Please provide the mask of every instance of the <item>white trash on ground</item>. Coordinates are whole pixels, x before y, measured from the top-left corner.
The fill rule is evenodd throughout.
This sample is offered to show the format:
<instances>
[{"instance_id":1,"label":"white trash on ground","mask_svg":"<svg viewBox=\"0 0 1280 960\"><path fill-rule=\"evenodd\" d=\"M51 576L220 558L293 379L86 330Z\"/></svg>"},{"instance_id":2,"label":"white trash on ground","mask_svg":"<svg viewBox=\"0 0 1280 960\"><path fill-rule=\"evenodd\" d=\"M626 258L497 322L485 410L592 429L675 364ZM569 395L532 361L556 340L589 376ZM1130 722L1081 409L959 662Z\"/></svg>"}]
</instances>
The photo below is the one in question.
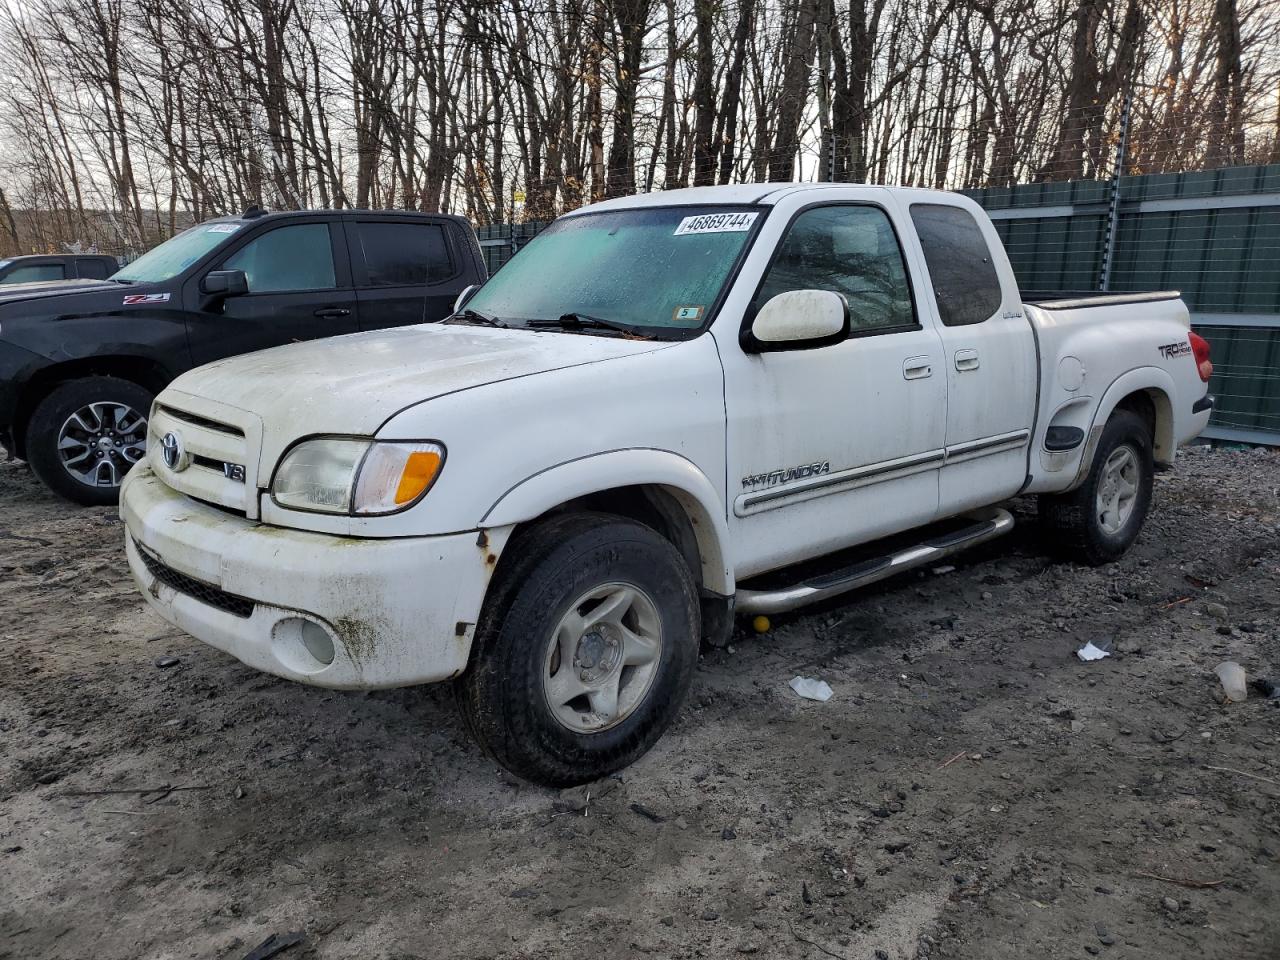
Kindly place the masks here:
<instances>
[{"instance_id":1,"label":"white trash on ground","mask_svg":"<svg viewBox=\"0 0 1280 960\"><path fill-rule=\"evenodd\" d=\"M825 681L811 678L796 676L788 683L794 692L804 698L822 702L828 701L833 695L832 689Z\"/></svg>"},{"instance_id":2,"label":"white trash on ground","mask_svg":"<svg viewBox=\"0 0 1280 960\"><path fill-rule=\"evenodd\" d=\"M1088 662L1102 659L1111 655L1110 651L1096 645L1091 641L1076 651L1077 657L1082 661Z\"/></svg>"},{"instance_id":3,"label":"white trash on ground","mask_svg":"<svg viewBox=\"0 0 1280 960\"><path fill-rule=\"evenodd\" d=\"M1222 662L1214 671L1221 681L1228 700L1232 702L1241 702L1247 699L1246 676L1244 669L1237 663L1233 661Z\"/></svg>"}]
</instances>

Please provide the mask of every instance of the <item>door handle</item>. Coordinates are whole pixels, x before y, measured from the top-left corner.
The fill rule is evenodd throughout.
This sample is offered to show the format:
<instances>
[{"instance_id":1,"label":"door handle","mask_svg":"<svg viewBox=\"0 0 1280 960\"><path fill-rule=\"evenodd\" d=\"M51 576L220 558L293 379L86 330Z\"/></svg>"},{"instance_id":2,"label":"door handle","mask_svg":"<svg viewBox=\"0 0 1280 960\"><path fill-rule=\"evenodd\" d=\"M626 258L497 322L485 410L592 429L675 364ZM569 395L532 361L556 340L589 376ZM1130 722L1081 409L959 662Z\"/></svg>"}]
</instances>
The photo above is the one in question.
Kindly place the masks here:
<instances>
[{"instance_id":1,"label":"door handle","mask_svg":"<svg viewBox=\"0 0 1280 960\"><path fill-rule=\"evenodd\" d=\"M932 374L932 366L930 358L926 356L912 357L904 361L903 371L904 379L909 380L930 378Z\"/></svg>"},{"instance_id":2,"label":"door handle","mask_svg":"<svg viewBox=\"0 0 1280 960\"><path fill-rule=\"evenodd\" d=\"M980 367L980 358L977 350L971 349L966 349L957 351L954 358L956 370L962 372L976 370Z\"/></svg>"},{"instance_id":3,"label":"door handle","mask_svg":"<svg viewBox=\"0 0 1280 960\"><path fill-rule=\"evenodd\" d=\"M350 315L351 311L345 308L323 308L315 310L313 315L318 318L332 318L345 317Z\"/></svg>"}]
</instances>

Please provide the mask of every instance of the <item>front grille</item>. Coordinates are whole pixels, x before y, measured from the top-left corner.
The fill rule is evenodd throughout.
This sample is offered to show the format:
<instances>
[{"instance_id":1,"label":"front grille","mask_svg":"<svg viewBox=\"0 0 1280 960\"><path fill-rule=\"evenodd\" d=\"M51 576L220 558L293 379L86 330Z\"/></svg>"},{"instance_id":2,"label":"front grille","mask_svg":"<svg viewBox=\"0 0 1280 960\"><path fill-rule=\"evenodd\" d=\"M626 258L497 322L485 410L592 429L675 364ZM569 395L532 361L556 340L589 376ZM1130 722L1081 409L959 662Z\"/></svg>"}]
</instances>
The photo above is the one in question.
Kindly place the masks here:
<instances>
[{"instance_id":1,"label":"front grille","mask_svg":"<svg viewBox=\"0 0 1280 960\"><path fill-rule=\"evenodd\" d=\"M135 539L134 544L147 569L155 579L176 591L191 597L201 602L242 618L251 617L254 607L254 601L222 590L212 585L190 577L175 570L165 564L146 549Z\"/></svg>"},{"instance_id":2,"label":"front grille","mask_svg":"<svg viewBox=\"0 0 1280 960\"><path fill-rule=\"evenodd\" d=\"M234 510L241 518L257 519L256 491L250 478L256 478L256 452L260 438L234 423L214 420L160 403L156 407L151 423L152 444L147 457L158 475L171 489L197 500ZM161 453L160 439L171 433L187 453L189 469L175 469L165 463Z\"/></svg>"},{"instance_id":3,"label":"front grille","mask_svg":"<svg viewBox=\"0 0 1280 960\"><path fill-rule=\"evenodd\" d=\"M222 433L243 438L245 434L241 428L204 417L166 405L160 405L159 410L176 419Z\"/></svg>"}]
</instances>

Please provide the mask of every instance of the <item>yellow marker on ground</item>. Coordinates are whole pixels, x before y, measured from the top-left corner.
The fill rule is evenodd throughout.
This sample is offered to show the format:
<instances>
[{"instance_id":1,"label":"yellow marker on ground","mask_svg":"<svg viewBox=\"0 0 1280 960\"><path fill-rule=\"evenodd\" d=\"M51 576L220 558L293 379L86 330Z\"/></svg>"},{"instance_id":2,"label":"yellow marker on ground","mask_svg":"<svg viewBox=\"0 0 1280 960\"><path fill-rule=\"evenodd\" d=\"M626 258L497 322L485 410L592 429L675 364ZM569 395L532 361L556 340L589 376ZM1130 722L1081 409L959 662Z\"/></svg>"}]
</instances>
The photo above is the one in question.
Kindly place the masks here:
<instances>
[{"instance_id":1,"label":"yellow marker on ground","mask_svg":"<svg viewBox=\"0 0 1280 960\"><path fill-rule=\"evenodd\" d=\"M760 615L753 618L752 624L756 632L762 634L768 632L771 627L770 618Z\"/></svg>"}]
</instances>

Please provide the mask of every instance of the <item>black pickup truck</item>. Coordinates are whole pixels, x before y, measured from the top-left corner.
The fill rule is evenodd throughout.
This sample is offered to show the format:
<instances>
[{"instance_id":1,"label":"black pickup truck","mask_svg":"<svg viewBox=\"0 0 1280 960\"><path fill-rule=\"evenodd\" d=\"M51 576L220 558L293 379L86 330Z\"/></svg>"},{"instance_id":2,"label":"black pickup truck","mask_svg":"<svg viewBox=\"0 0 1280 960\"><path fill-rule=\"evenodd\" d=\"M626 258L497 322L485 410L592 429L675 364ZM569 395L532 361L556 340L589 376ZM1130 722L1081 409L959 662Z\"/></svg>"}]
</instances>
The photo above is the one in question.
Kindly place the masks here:
<instances>
[{"instance_id":1,"label":"black pickup truck","mask_svg":"<svg viewBox=\"0 0 1280 960\"><path fill-rule=\"evenodd\" d=\"M209 220L180 233L104 280L68 280L0 287L0 438L11 455L26 459L39 478L54 491L81 504L115 503L123 476L145 453L150 405L155 394L182 371L217 359L289 342L443 319L462 290L485 279L486 271L474 231L464 218L403 212L315 211L270 214L254 208L240 217Z\"/></svg>"}]
</instances>

